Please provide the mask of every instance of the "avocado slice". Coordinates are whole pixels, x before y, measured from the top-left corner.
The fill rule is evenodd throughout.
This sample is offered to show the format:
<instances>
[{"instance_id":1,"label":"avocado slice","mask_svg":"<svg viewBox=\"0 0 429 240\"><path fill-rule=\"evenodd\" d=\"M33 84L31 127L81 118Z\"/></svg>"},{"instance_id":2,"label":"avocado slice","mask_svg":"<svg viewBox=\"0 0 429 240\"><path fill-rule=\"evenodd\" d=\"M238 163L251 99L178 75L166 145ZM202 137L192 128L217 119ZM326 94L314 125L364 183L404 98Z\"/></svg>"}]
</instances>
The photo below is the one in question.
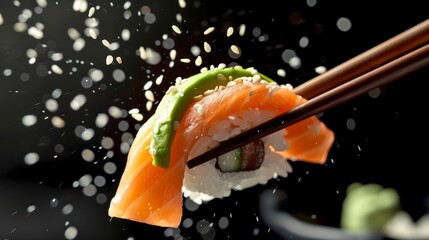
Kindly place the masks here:
<instances>
[{"instance_id":1,"label":"avocado slice","mask_svg":"<svg viewBox=\"0 0 429 240\"><path fill-rule=\"evenodd\" d=\"M178 83L173 87L170 88L161 100L154 114L154 119L153 138L150 151L153 157L152 165L168 169L170 160L170 150L175 134L175 129L174 125L179 123L187 109L196 96L203 95L206 90L213 89L217 86L226 86L228 82L240 77L245 77L252 76L257 74L264 80L268 82L274 82L273 80L253 69L246 69L235 66L237 67L219 68L214 68L194 75Z\"/></svg>"}]
</instances>

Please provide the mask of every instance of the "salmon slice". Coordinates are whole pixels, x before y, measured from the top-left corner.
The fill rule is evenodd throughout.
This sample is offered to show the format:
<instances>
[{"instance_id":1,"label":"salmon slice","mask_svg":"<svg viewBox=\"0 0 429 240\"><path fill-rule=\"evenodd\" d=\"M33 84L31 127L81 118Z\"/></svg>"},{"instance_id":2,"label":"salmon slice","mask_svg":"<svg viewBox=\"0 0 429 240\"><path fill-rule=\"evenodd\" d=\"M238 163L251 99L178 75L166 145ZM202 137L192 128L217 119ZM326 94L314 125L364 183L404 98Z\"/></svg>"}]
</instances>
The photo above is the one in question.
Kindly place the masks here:
<instances>
[{"instance_id":1,"label":"salmon slice","mask_svg":"<svg viewBox=\"0 0 429 240\"><path fill-rule=\"evenodd\" d=\"M307 101L288 89L277 87L273 89L262 83L251 84L243 84L239 83L228 87L193 102L188 108L176 131L171 150L170 168L166 169L152 165L152 157L149 152L151 139L151 133L154 125L152 117L140 129L130 149L126 165L115 196L112 200L109 209L109 216L127 219L153 225L164 227L179 227L182 216L182 187L186 166L186 161L191 158L190 153L191 149L202 136L206 136L211 126L220 121L230 118L234 114L243 110L256 111L261 110L268 111L276 115L283 113ZM285 138L289 145L288 149L277 150L273 148L272 150L287 159L306 161L313 163L322 164L326 161L326 157L334 139L334 134L317 117L313 116L286 128L287 132ZM200 154L194 151L191 155Z\"/></svg>"}]
</instances>

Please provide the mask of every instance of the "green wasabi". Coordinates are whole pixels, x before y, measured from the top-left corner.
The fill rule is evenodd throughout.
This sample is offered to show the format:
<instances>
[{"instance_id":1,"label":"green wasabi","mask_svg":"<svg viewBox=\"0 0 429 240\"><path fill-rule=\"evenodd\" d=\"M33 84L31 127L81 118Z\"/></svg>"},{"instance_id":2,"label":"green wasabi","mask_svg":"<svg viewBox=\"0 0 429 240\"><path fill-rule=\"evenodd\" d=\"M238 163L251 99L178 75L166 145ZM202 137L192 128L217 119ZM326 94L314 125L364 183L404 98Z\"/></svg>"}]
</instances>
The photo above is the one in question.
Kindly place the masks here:
<instances>
[{"instance_id":1,"label":"green wasabi","mask_svg":"<svg viewBox=\"0 0 429 240\"><path fill-rule=\"evenodd\" d=\"M366 231L372 231L381 232L386 224L400 209L400 201L399 194L392 188L385 188L377 183L370 184L352 183L347 190L347 195L344 201L341 222L342 229L343 228L353 232Z\"/></svg>"},{"instance_id":2,"label":"green wasabi","mask_svg":"<svg viewBox=\"0 0 429 240\"><path fill-rule=\"evenodd\" d=\"M271 82L275 81L258 72L254 69L244 69L240 67L232 67L230 68L221 68L211 69L192 76L182 81L169 89L160 102L154 114L154 123L153 138L150 151L153 157L153 165L165 168L169 168L170 156L170 150L175 134L175 126L177 127L188 107L197 96L202 95L209 89L213 89L217 86L226 86L231 81L240 77L250 77L258 74L262 79Z\"/></svg>"}]
</instances>

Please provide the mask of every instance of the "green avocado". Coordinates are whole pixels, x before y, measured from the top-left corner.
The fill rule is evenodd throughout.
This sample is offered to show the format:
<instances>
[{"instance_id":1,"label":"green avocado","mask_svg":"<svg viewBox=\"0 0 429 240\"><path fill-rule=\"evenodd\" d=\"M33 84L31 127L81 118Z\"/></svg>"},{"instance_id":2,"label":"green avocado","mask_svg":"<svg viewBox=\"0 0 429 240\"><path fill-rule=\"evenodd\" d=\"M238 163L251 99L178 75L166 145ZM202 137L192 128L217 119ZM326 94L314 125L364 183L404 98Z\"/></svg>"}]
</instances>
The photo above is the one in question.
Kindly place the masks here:
<instances>
[{"instance_id":1,"label":"green avocado","mask_svg":"<svg viewBox=\"0 0 429 240\"><path fill-rule=\"evenodd\" d=\"M175 84L175 86L170 88L160 102L154 114L154 119L153 138L150 151L153 157L152 165L168 169L170 160L170 150L175 134L175 129L174 124L177 127L188 107L195 98L200 95L203 95L206 90L213 89L217 86L226 86L228 82L240 77L245 77L252 76L256 74L268 82L274 82L273 80L253 69L246 69L239 67L232 67L228 68L217 68L208 70L194 75Z\"/></svg>"}]
</instances>

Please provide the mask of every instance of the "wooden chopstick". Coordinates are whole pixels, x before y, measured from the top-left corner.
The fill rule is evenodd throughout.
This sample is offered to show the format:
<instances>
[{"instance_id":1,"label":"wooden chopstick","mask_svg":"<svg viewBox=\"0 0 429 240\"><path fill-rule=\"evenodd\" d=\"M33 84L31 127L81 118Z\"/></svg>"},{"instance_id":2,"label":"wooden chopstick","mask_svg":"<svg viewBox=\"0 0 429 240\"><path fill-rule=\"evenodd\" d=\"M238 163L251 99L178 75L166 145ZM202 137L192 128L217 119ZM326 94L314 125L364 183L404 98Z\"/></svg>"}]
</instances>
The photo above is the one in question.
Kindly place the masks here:
<instances>
[{"instance_id":1,"label":"wooden chopstick","mask_svg":"<svg viewBox=\"0 0 429 240\"><path fill-rule=\"evenodd\" d=\"M429 31L429 21L426 21L387 41L396 46L403 45L400 52L395 48L395 55L388 51L385 42L369 50L370 54L366 52L348 61L341 65L349 69L357 69L362 75L354 78L349 81L345 77L340 81L334 78L339 72L343 72L340 65L334 69L337 73L331 74L321 80L317 81L313 79L311 83L301 88L296 93L306 94L307 102L291 110L240 134L234 137L222 142L217 146L202 154L194 158L187 161L187 167L192 168L210 160L220 155L275 132L302 120L306 118L322 112L355 98L373 89L386 84L429 65L429 44L421 46L425 41L429 42L428 34L422 34L423 30ZM391 58L396 55L396 59L375 68L370 65L363 64L363 59L367 56L372 59L371 62L383 62L379 58L387 59L382 53L388 54ZM313 90L313 88L318 88L327 84L333 89L325 88L325 92L318 95L319 90ZM362 69L372 68L373 70L366 72ZM410 46L405 46L406 42L404 39L410 42ZM412 38L403 34L408 33L412 35ZM328 84L329 80L335 81L335 84L330 83ZM408 53L406 53L409 49L416 49ZM361 67L354 67L354 62ZM396 41L403 42L398 45Z\"/></svg>"},{"instance_id":2,"label":"wooden chopstick","mask_svg":"<svg viewBox=\"0 0 429 240\"><path fill-rule=\"evenodd\" d=\"M302 96L307 99L310 99L326 91L375 68L386 63L391 60L396 58L428 42L429 42L429 19L428 19L391 38L372 48L349 60L310 80L294 88L295 93Z\"/></svg>"}]
</instances>

